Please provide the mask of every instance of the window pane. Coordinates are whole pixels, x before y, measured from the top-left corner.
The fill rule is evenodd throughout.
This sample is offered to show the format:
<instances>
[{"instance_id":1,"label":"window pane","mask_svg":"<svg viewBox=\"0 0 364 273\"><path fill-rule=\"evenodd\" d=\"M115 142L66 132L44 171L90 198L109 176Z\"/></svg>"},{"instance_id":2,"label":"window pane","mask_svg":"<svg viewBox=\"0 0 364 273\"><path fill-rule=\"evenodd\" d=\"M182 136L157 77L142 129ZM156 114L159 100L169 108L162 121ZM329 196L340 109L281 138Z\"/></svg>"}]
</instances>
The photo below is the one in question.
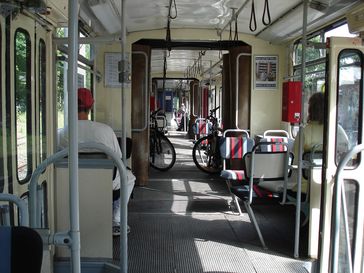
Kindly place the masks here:
<instances>
[{"instance_id":1,"label":"window pane","mask_svg":"<svg viewBox=\"0 0 364 273\"><path fill-rule=\"evenodd\" d=\"M343 154L359 143L358 139L359 127L360 98L360 83L362 80L362 64L361 53L353 50L344 50L339 54L338 75L338 106L336 136L336 162L338 163L342 157Z\"/></svg>"},{"instance_id":2,"label":"window pane","mask_svg":"<svg viewBox=\"0 0 364 273\"><path fill-rule=\"evenodd\" d=\"M308 100L313 93L320 92L324 92L325 84L325 72L326 62L325 64L326 51L319 46L313 46L314 44L323 43L325 42L327 37L334 36L340 36L349 37L351 36L347 30L347 24L343 24L340 22L342 25L333 28L329 27L321 30L312 37L309 37L307 42L311 45L306 48L306 58L305 81L303 92L304 112L307 113ZM298 41L300 42L294 45L293 59L294 67L294 76L293 80L300 81L301 79L302 46L302 41ZM305 114L303 119L306 119L306 114Z\"/></svg>"},{"instance_id":3,"label":"window pane","mask_svg":"<svg viewBox=\"0 0 364 273\"><path fill-rule=\"evenodd\" d=\"M79 54L89 60L91 59L91 48L90 44L80 44L79 47ZM80 35L81 37L85 37L86 36L81 33Z\"/></svg>"},{"instance_id":4,"label":"window pane","mask_svg":"<svg viewBox=\"0 0 364 273\"><path fill-rule=\"evenodd\" d=\"M46 138L46 48L44 40L40 40L39 47L39 112L40 130L39 134L40 144L40 160L42 161L46 158L47 154L47 150L46 149L47 145Z\"/></svg>"},{"instance_id":5,"label":"window pane","mask_svg":"<svg viewBox=\"0 0 364 273\"><path fill-rule=\"evenodd\" d=\"M339 240L339 261L338 272L349 272L350 263L348 259L347 238L351 241L349 242L352 247L350 250L353 255L354 252L355 228L357 221L356 216L358 209L358 190L359 188L357 182L352 180L344 180L345 194L345 201L347 216L348 223L347 228L348 236L346 236L346 230L345 226L344 217L341 217L340 225ZM344 210L342 205L341 215L344 215Z\"/></svg>"},{"instance_id":6,"label":"window pane","mask_svg":"<svg viewBox=\"0 0 364 273\"><path fill-rule=\"evenodd\" d=\"M31 79L30 75L31 67L31 62L30 41L28 33L22 30L17 30L15 37L15 93L16 115L16 127L17 161L17 174L19 182L25 182L30 178L32 167L32 141L31 137L32 133L31 122Z\"/></svg>"},{"instance_id":7,"label":"window pane","mask_svg":"<svg viewBox=\"0 0 364 273\"><path fill-rule=\"evenodd\" d=\"M64 128L65 122L67 118L65 111L65 102L67 102L67 94L65 89L67 85L66 83L67 77L67 64L64 60L66 56L62 54L58 51L58 57L59 61L57 61L56 66L57 80L56 84L57 102L57 129Z\"/></svg>"}]
</instances>

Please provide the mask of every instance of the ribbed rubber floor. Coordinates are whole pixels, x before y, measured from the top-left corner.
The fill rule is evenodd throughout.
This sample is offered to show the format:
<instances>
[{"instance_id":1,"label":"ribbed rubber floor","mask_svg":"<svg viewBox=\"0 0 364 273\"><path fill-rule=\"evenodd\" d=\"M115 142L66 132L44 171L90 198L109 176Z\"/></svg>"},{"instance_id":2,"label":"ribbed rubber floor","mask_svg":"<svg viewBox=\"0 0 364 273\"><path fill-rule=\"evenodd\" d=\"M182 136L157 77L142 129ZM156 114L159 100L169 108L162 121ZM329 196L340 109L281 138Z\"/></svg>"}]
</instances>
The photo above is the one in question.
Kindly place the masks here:
<instances>
[{"instance_id":1,"label":"ribbed rubber floor","mask_svg":"<svg viewBox=\"0 0 364 273\"><path fill-rule=\"evenodd\" d=\"M208 273L272 272L283 273L298 272L307 273L305 261L290 258L293 254L294 218L294 207L280 205L276 202L264 202L256 204L253 208L269 250L263 250L247 214L240 216L228 206L230 199L225 183L217 176L211 176L204 174L191 164L191 142L182 138L169 138L175 143L178 156L176 164L170 171L162 173L151 170L151 178L147 187L136 187L133 198L129 204L128 224L131 228L131 232L128 236L129 273ZM114 237L114 256L117 260L119 256L118 237Z\"/></svg>"}]
</instances>

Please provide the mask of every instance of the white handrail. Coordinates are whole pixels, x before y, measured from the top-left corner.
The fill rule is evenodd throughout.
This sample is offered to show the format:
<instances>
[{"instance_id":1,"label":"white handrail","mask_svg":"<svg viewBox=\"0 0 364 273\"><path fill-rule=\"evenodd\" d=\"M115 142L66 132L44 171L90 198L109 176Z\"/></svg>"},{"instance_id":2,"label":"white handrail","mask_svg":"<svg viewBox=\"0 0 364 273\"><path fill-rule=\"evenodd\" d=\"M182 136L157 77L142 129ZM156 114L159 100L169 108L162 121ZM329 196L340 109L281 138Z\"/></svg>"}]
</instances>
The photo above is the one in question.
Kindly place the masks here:
<instances>
[{"instance_id":1,"label":"white handrail","mask_svg":"<svg viewBox=\"0 0 364 273\"><path fill-rule=\"evenodd\" d=\"M16 196L12 194L0 193L0 201L7 201L13 203L15 203L18 207L20 211L20 225L23 226L29 226L29 217L27 205L25 201L17 196Z\"/></svg>"},{"instance_id":2,"label":"white handrail","mask_svg":"<svg viewBox=\"0 0 364 273\"><path fill-rule=\"evenodd\" d=\"M275 134L285 135L288 139L289 137L289 133L287 131L283 130L266 130L263 134L263 138L264 138L269 135L272 136L273 133L274 135L275 136L277 135Z\"/></svg>"}]
</instances>

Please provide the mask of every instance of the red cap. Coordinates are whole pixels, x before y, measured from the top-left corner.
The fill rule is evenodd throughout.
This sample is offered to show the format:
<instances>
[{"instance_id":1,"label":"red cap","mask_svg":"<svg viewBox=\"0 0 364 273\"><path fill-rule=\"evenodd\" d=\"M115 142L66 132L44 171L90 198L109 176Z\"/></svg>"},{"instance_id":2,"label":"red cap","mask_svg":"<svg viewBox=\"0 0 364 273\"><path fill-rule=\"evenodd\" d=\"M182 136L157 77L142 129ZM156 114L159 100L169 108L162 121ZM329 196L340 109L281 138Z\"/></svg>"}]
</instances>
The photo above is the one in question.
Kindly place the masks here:
<instances>
[{"instance_id":1,"label":"red cap","mask_svg":"<svg viewBox=\"0 0 364 273\"><path fill-rule=\"evenodd\" d=\"M79 88L78 91L78 108L82 110L86 110L91 109L92 105L93 105L94 101L92 94L90 90L86 88Z\"/></svg>"}]
</instances>

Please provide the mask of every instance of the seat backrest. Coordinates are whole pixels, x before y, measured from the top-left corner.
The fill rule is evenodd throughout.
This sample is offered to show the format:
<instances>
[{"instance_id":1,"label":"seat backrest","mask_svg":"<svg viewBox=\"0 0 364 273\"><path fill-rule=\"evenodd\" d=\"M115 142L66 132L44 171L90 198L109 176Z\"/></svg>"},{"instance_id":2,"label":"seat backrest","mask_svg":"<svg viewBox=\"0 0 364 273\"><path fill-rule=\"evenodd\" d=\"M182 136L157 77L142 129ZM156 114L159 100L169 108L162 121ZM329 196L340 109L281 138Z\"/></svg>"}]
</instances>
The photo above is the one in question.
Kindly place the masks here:
<instances>
[{"instance_id":1,"label":"seat backrest","mask_svg":"<svg viewBox=\"0 0 364 273\"><path fill-rule=\"evenodd\" d=\"M250 179L253 175L253 178L262 181L287 180L289 175L289 166L293 161L293 155L287 148L288 144L284 142L267 142L261 141L256 145L254 146L252 152L247 153L243 158L244 164L244 170L247 178ZM273 149L267 149L263 146L273 147L277 147Z\"/></svg>"},{"instance_id":2,"label":"seat backrest","mask_svg":"<svg viewBox=\"0 0 364 273\"><path fill-rule=\"evenodd\" d=\"M251 139L244 136L240 136L238 137L222 137L220 140L220 153L222 158L225 159L242 159L245 154L246 153L252 150L252 149L254 145L254 140Z\"/></svg>"},{"instance_id":3,"label":"seat backrest","mask_svg":"<svg viewBox=\"0 0 364 273\"><path fill-rule=\"evenodd\" d=\"M243 157L247 152L251 151L254 145L254 140L243 135L244 136L225 136L220 138L219 146L220 150L220 154L223 160L223 169L226 170L227 168L233 170L238 169L242 169L242 161Z\"/></svg>"},{"instance_id":4,"label":"seat backrest","mask_svg":"<svg viewBox=\"0 0 364 273\"><path fill-rule=\"evenodd\" d=\"M43 252L43 243L39 234L31 228L19 226L17 227L2 226L0 229L0 273L18 273L22 272L33 273L40 273L42 264Z\"/></svg>"},{"instance_id":5,"label":"seat backrest","mask_svg":"<svg viewBox=\"0 0 364 273\"><path fill-rule=\"evenodd\" d=\"M248 179L250 178L253 171L254 175L254 179L261 179L266 181L283 180L286 171L288 176L288 171L289 157L288 160L288 164L286 161L286 156L289 156L286 151L276 151L268 152L258 151L253 154L252 152L247 153L244 157L244 161L245 173ZM254 166L251 165L254 164Z\"/></svg>"}]
</instances>

